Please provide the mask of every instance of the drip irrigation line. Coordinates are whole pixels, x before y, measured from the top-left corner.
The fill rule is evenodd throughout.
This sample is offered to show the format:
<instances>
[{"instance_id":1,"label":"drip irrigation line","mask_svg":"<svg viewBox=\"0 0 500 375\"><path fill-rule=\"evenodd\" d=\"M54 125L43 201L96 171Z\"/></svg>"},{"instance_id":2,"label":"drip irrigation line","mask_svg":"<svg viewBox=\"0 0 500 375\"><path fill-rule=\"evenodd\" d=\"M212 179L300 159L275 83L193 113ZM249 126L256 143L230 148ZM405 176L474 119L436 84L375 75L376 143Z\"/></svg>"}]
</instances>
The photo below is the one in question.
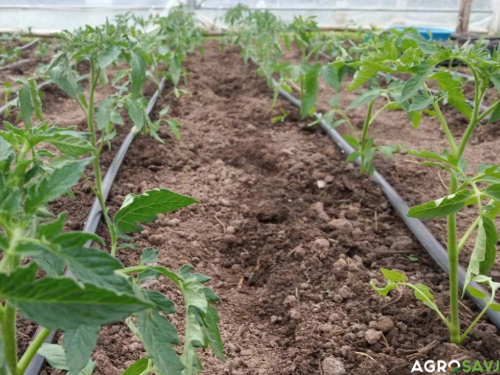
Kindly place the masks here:
<instances>
[{"instance_id":1,"label":"drip irrigation line","mask_svg":"<svg viewBox=\"0 0 500 375\"><path fill-rule=\"evenodd\" d=\"M8 70L14 68L18 66L23 65L31 61L30 59L24 59L13 63L0 67L0 71Z\"/></svg>"},{"instance_id":2,"label":"drip irrigation line","mask_svg":"<svg viewBox=\"0 0 500 375\"><path fill-rule=\"evenodd\" d=\"M374 183L378 185L394 209L403 220L408 228L426 250L435 262L449 275L449 261L447 251L429 230L421 220L413 218L407 217L409 207L403 199L381 174L375 171L371 179ZM321 127L347 157L355 151L336 130L331 127L322 119L320 114L316 113L313 116L320 121L319 123ZM500 313L489 308L485 313L489 319L497 328L500 332ZM294 105L300 108L302 102L282 89L279 89L280 94ZM466 293L467 297L482 311L486 305L485 301L472 296L467 290ZM474 282L470 282L471 286L482 291L486 294L485 300L491 300L491 295L482 286ZM461 288L463 288L466 274L465 270L459 265L459 283ZM361 161L359 157L354 163L359 166ZM277 84L273 79L273 84Z\"/></svg>"},{"instance_id":3,"label":"drip irrigation line","mask_svg":"<svg viewBox=\"0 0 500 375\"><path fill-rule=\"evenodd\" d=\"M38 37L30 42L18 48L22 51L28 49L38 44L40 40Z\"/></svg>"},{"instance_id":4,"label":"drip irrigation line","mask_svg":"<svg viewBox=\"0 0 500 375\"><path fill-rule=\"evenodd\" d=\"M114 181L132 142L137 134L133 128L128 134L122 143L104 177L102 186L104 202L106 201ZM95 198L88 216L84 224L83 232L95 234L102 217L102 209L97 198ZM45 363L45 358L36 353L23 375L39 375ZM164 77L160 82L158 88L154 94L150 99L145 112L149 115L152 110L165 85L166 80ZM53 343L57 331L51 331L44 343ZM39 325L32 339L33 340L45 329ZM66 277L74 277L68 270L64 273ZM90 247L93 241L88 241L83 247Z\"/></svg>"}]
</instances>

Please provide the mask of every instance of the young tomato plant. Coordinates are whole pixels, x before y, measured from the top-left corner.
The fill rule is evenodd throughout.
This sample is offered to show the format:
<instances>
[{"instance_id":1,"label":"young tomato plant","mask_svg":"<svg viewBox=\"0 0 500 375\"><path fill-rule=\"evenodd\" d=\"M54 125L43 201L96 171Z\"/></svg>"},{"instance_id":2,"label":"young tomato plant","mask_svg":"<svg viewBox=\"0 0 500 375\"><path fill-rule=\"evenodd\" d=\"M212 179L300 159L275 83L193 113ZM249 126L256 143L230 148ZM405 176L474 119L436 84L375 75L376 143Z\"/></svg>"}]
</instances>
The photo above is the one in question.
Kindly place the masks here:
<instances>
[{"instance_id":1,"label":"young tomato plant","mask_svg":"<svg viewBox=\"0 0 500 375\"><path fill-rule=\"evenodd\" d=\"M412 30L389 40L382 40L378 46L351 65L359 68L347 89L356 89L381 72L388 74L405 73L412 77L405 82L394 81L387 88L373 87L362 93L351 106L367 104L368 108L360 139L353 136L347 139L357 150L354 154L354 158L361 157L361 168L368 173L373 173L373 157L377 149L372 138L368 137L369 130L381 112L386 110L403 109L412 121L414 129L418 127L423 112L437 118L448 143L448 149L439 154L431 150L405 150L411 154L424 159L424 165L443 169L449 176L449 195L409 209L408 217L425 219L447 217L447 244L449 260L450 302L450 316L446 317L439 309L429 287L423 284L408 283L404 274L396 271L381 270L388 283L384 288L378 288L372 280L372 285L378 293L384 296L397 286L407 286L414 290L415 297L435 311L449 329L451 342L460 344L488 309L500 310L500 306L494 300L498 285L487 276L495 260L498 235L493 221L500 211L500 198L496 192L499 188L500 167L486 164L480 165L475 174L469 172L464 154L472 133L483 121L496 122L500 117L500 101L495 102L481 112L482 102L487 90L492 86L499 91L500 64L496 53L492 56L485 50L472 46L454 49L426 41ZM476 234L475 245L469 260L464 288L472 295L484 299L486 295L471 285L472 281L488 284L492 292L491 300L485 301L485 307L471 324L462 333L459 315L459 253L475 230ZM474 97L473 106L469 105L464 94L461 81L454 78L450 72L435 70L439 64L449 60L460 60L469 67L474 77ZM453 134L441 109L442 105L451 105L469 121L466 131L459 137ZM477 206L477 218L462 238L457 237L457 212L463 208L472 205ZM386 102L374 113L375 103L380 97ZM432 85L438 85L439 91L433 91L428 88Z\"/></svg>"}]
</instances>

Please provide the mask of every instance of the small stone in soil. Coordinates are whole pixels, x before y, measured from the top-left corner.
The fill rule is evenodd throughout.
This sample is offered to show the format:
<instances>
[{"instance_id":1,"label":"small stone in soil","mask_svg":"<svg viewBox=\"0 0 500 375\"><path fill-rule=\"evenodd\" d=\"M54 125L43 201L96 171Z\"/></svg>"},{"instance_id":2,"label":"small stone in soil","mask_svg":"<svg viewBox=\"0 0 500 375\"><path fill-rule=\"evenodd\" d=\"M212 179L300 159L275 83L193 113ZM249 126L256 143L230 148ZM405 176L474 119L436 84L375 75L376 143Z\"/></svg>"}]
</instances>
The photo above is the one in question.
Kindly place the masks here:
<instances>
[{"instance_id":1,"label":"small stone in soil","mask_svg":"<svg viewBox=\"0 0 500 375\"><path fill-rule=\"evenodd\" d=\"M384 333L388 333L390 331L394 328L394 323L392 319L388 317L383 317L379 319L379 320L374 326L375 329Z\"/></svg>"},{"instance_id":2,"label":"small stone in soil","mask_svg":"<svg viewBox=\"0 0 500 375\"><path fill-rule=\"evenodd\" d=\"M365 340L366 340L368 344L372 345L376 343L382 338L383 334L382 332L372 329L370 329L365 332Z\"/></svg>"}]
</instances>

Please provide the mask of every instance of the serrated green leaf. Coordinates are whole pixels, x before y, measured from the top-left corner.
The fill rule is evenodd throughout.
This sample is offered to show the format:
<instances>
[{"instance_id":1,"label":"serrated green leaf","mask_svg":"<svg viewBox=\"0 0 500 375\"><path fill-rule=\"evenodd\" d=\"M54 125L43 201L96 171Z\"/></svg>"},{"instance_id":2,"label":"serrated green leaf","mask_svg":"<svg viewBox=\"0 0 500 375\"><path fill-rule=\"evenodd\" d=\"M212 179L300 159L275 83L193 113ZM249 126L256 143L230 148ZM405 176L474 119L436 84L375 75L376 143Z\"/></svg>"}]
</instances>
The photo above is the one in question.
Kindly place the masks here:
<instances>
[{"instance_id":1,"label":"serrated green leaf","mask_svg":"<svg viewBox=\"0 0 500 375\"><path fill-rule=\"evenodd\" d=\"M115 271L122 269L124 267L119 260L108 253L104 251L91 248L76 247L62 250L59 254L66 262L73 275L79 280L92 285L114 291L120 293L133 294L132 286L128 279Z\"/></svg>"},{"instance_id":2,"label":"serrated green leaf","mask_svg":"<svg viewBox=\"0 0 500 375\"><path fill-rule=\"evenodd\" d=\"M148 367L148 358L141 358L128 367L123 373L122 375L140 375L144 373L144 372Z\"/></svg>"},{"instance_id":3,"label":"serrated green leaf","mask_svg":"<svg viewBox=\"0 0 500 375\"><path fill-rule=\"evenodd\" d=\"M47 277L35 282L18 284L12 284L13 275L0 274L0 296L15 306L19 308L23 317L51 329L74 329L82 325L99 326L123 319L133 313L151 307L150 303L138 299L130 295L119 295L114 292L88 284L81 285L69 278L57 278Z\"/></svg>"},{"instance_id":4,"label":"serrated green leaf","mask_svg":"<svg viewBox=\"0 0 500 375\"><path fill-rule=\"evenodd\" d=\"M470 259L465 278L464 285L464 290L468 286L470 282L473 277L480 274L480 267L481 263L485 260L486 256L487 240L487 233L484 224L484 217L481 217L478 222L477 233L474 248L472 253Z\"/></svg>"},{"instance_id":5,"label":"serrated green leaf","mask_svg":"<svg viewBox=\"0 0 500 375\"><path fill-rule=\"evenodd\" d=\"M104 69L110 65L117 60L121 53L121 51L119 47L115 45L110 45L99 58L98 60L99 68Z\"/></svg>"},{"instance_id":6,"label":"serrated green leaf","mask_svg":"<svg viewBox=\"0 0 500 375\"><path fill-rule=\"evenodd\" d=\"M100 328L101 327L91 327L83 325L77 328L65 331L62 345L66 356L66 363L69 370L67 374L70 375L78 375L87 365L91 359L92 353L97 342L97 338Z\"/></svg>"},{"instance_id":7,"label":"serrated green leaf","mask_svg":"<svg viewBox=\"0 0 500 375\"><path fill-rule=\"evenodd\" d=\"M436 305L434 301L434 297L430 288L427 286L423 284L419 283L419 284L414 285L414 294L416 298L422 302L427 306L436 311L438 311L437 305Z\"/></svg>"},{"instance_id":8,"label":"serrated green leaf","mask_svg":"<svg viewBox=\"0 0 500 375\"><path fill-rule=\"evenodd\" d=\"M449 195L443 198L428 202L422 205L411 207L407 214L408 217L421 218L430 218L443 217L459 211L465 204L465 202L473 195L470 191L465 189L453 194Z\"/></svg>"},{"instance_id":9,"label":"serrated green leaf","mask_svg":"<svg viewBox=\"0 0 500 375\"><path fill-rule=\"evenodd\" d=\"M25 82L19 91L18 96L18 104L21 116L27 127L28 127L33 123L31 118L33 113L33 109L31 95L30 87L28 82Z\"/></svg>"},{"instance_id":10,"label":"serrated green leaf","mask_svg":"<svg viewBox=\"0 0 500 375\"><path fill-rule=\"evenodd\" d=\"M314 110L317 100L318 89L319 87L318 80L318 76L321 66L318 64L313 67L304 75L302 85L301 103L300 112L302 118L306 117Z\"/></svg>"},{"instance_id":11,"label":"serrated green leaf","mask_svg":"<svg viewBox=\"0 0 500 375\"><path fill-rule=\"evenodd\" d=\"M29 190L28 199L27 197L25 208L27 212L34 212L39 207L62 196L65 193L79 181L81 175L89 161L87 158L69 163L59 168L54 169L51 174L44 178L39 185L33 185Z\"/></svg>"},{"instance_id":12,"label":"serrated green leaf","mask_svg":"<svg viewBox=\"0 0 500 375\"><path fill-rule=\"evenodd\" d=\"M189 197L174 193L165 189L155 189L146 192L140 195L129 194L125 199L123 204L119 211L115 214L114 221L116 228L123 233L127 233L139 231L142 229L137 223L148 223L156 220L157 214L170 212L199 202Z\"/></svg>"},{"instance_id":13,"label":"serrated green leaf","mask_svg":"<svg viewBox=\"0 0 500 375\"><path fill-rule=\"evenodd\" d=\"M394 270L384 269L386 268L381 268L380 270L384 277L388 280L394 282L404 282L406 278L405 274Z\"/></svg>"},{"instance_id":14,"label":"serrated green leaf","mask_svg":"<svg viewBox=\"0 0 500 375\"><path fill-rule=\"evenodd\" d=\"M131 75L131 89L132 97L136 98L140 96L142 88L146 80L146 62L141 54L133 51L131 53L131 59L130 64L132 68Z\"/></svg>"},{"instance_id":15,"label":"serrated green leaf","mask_svg":"<svg viewBox=\"0 0 500 375\"><path fill-rule=\"evenodd\" d=\"M360 67L360 68L355 74L353 79L349 85L348 84L347 90L350 91L354 90L365 83L371 78L376 75L378 71L378 67L373 66L369 65L364 65Z\"/></svg>"},{"instance_id":16,"label":"serrated green leaf","mask_svg":"<svg viewBox=\"0 0 500 375\"><path fill-rule=\"evenodd\" d=\"M385 285L385 286L381 288L377 287L374 281L375 280L370 280L370 285L380 296L385 297L389 294L390 291L397 288L398 286L398 284L394 283L389 283Z\"/></svg>"},{"instance_id":17,"label":"serrated green leaf","mask_svg":"<svg viewBox=\"0 0 500 375\"><path fill-rule=\"evenodd\" d=\"M171 324L169 320L155 311L152 312L146 311L138 314L137 319L138 328L147 353L149 358L153 360L155 366L162 375L182 375L182 371L184 367L172 346L179 344L179 341L175 327Z\"/></svg>"},{"instance_id":18,"label":"serrated green leaf","mask_svg":"<svg viewBox=\"0 0 500 375\"><path fill-rule=\"evenodd\" d=\"M154 263L158 260L159 251L158 251L151 247L146 247L143 251L141 255L141 264L149 264Z\"/></svg>"},{"instance_id":19,"label":"serrated green leaf","mask_svg":"<svg viewBox=\"0 0 500 375\"><path fill-rule=\"evenodd\" d=\"M145 114L143 108L135 101L129 98L126 100L127 112L135 127L140 131L144 126L145 118Z\"/></svg>"},{"instance_id":20,"label":"serrated green leaf","mask_svg":"<svg viewBox=\"0 0 500 375\"><path fill-rule=\"evenodd\" d=\"M89 141L86 140L69 132L62 132L45 137L46 142L50 143L57 147L64 154L76 157L84 155L93 151L93 148Z\"/></svg>"},{"instance_id":21,"label":"serrated green leaf","mask_svg":"<svg viewBox=\"0 0 500 375\"><path fill-rule=\"evenodd\" d=\"M157 291L151 290L144 290L145 293L149 301L155 304L156 310L160 311L167 315L175 313L177 309L175 305L171 300L161 293Z\"/></svg>"},{"instance_id":22,"label":"serrated green leaf","mask_svg":"<svg viewBox=\"0 0 500 375\"><path fill-rule=\"evenodd\" d=\"M377 88L373 88L375 89L370 89L363 92L352 102L351 102L347 108L348 109L352 109L357 107L368 103L377 99L381 92L381 89Z\"/></svg>"},{"instance_id":23,"label":"serrated green leaf","mask_svg":"<svg viewBox=\"0 0 500 375\"><path fill-rule=\"evenodd\" d=\"M431 95L426 94L422 94L420 95L415 95L414 99L411 104L409 108L409 111L419 111L425 109L431 104L433 103L434 99Z\"/></svg>"},{"instance_id":24,"label":"serrated green leaf","mask_svg":"<svg viewBox=\"0 0 500 375\"><path fill-rule=\"evenodd\" d=\"M405 84L402 91L401 96L398 101L400 103L414 96L422 87L429 74L432 72L432 68L419 67L419 72L408 80Z\"/></svg>"}]
</instances>

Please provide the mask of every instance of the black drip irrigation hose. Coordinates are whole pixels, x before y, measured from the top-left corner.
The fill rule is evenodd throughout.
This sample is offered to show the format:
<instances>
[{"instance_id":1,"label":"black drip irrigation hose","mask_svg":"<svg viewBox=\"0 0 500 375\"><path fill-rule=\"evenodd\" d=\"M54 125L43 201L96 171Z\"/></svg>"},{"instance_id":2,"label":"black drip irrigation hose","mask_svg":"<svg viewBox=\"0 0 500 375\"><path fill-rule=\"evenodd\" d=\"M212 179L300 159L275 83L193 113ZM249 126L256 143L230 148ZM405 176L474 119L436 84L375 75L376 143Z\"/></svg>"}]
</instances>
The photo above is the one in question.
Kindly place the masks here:
<instances>
[{"instance_id":1,"label":"black drip irrigation hose","mask_svg":"<svg viewBox=\"0 0 500 375\"><path fill-rule=\"evenodd\" d=\"M114 181L131 144L135 137L136 133L133 128L128 134L117 152L103 180L102 189L105 202L106 201ZM95 198L88 216L84 224L83 232L95 234L102 216L102 209L97 198ZM39 375L45 363L45 358L38 354L36 354L25 371L24 375ZM165 85L166 79L163 77L156 91L149 101L145 112L149 115L155 104ZM53 343L57 331L52 331L44 342L47 343ZM44 328L39 325L32 340L36 338ZM67 270L64 276L72 277L72 274ZM85 247L90 247L93 241L90 241L85 244Z\"/></svg>"},{"instance_id":2,"label":"black drip irrigation hose","mask_svg":"<svg viewBox=\"0 0 500 375\"><path fill-rule=\"evenodd\" d=\"M393 208L403 220L408 228L437 264L449 275L449 261L447 251L433 235L421 220L413 218L407 217L409 207L403 199L381 174L376 171L370 179L379 186ZM318 119L321 127L347 157L355 151L336 130L329 126L325 121L321 120L321 116L315 112L314 117ZM500 312L489 309L485 312L489 319L497 328L500 332ZM279 88L279 93L294 105L300 108L301 102L291 94ZM486 305L484 300L476 298L466 291L468 298L482 311ZM486 294L485 300L491 300L491 295L482 286L474 282L470 282L471 286L482 291ZM463 288L466 274L465 270L459 265L459 283L461 288ZM356 165L360 166L361 160L358 158L355 162ZM277 84L273 79L273 84Z\"/></svg>"}]
</instances>

